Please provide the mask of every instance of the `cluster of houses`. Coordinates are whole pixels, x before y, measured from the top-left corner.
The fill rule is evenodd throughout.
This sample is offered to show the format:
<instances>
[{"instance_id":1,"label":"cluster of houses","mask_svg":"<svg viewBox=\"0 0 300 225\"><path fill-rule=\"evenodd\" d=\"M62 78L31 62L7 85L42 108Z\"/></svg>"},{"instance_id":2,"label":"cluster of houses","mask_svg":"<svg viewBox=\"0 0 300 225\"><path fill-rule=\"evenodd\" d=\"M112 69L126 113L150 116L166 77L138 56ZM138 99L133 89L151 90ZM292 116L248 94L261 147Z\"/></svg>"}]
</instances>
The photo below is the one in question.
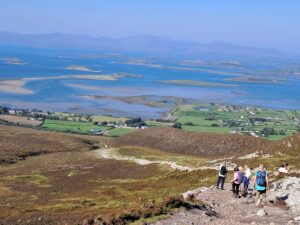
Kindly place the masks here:
<instances>
[{"instance_id":1,"label":"cluster of houses","mask_svg":"<svg viewBox=\"0 0 300 225\"><path fill-rule=\"evenodd\" d=\"M45 112L40 111L42 110L32 109L26 109L12 108L1 106L0 107L0 114L12 115L28 117L32 120L37 120L42 121L49 116L49 113Z\"/></svg>"},{"instance_id":2,"label":"cluster of houses","mask_svg":"<svg viewBox=\"0 0 300 225\"><path fill-rule=\"evenodd\" d=\"M101 122L94 122L94 125L101 126L105 126L113 128L121 128L140 129L147 129L148 127L148 125L143 121L139 118L133 118L135 119L130 119L124 122L107 121ZM107 133L105 132L109 132L109 130L105 131L103 131L100 129L91 129L90 132L95 135L103 135Z\"/></svg>"},{"instance_id":3,"label":"cluster of houses","mask_svg":"<svg viewBox=\"0 0 300 225\"><path fill-rule=\"evenodd\" d=\"M138 126L134 126L128 125L125 121L124 123L120 122L95 122L95 125L102 126L106 126L116 128L128 128L141 129L145 129L149 127L145 124L145 125Z\"/></svg>"}]
</instances>

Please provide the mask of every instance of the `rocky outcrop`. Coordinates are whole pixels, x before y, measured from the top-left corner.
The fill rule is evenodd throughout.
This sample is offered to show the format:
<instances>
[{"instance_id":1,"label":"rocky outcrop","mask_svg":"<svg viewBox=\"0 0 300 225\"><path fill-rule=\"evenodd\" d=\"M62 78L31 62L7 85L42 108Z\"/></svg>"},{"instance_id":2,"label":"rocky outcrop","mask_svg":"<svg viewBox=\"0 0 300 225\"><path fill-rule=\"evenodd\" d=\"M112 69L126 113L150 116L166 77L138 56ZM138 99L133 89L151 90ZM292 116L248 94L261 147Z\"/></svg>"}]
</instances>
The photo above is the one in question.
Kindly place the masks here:
<instances>
[{"instance_id":1,"label":"rocky outcrop","mask_svg":"<svg viewBox=\"0 0 300 225\"><path fill-rule=\"evenodd\" d=\"M291 210L295 213L300 216L300 178L298 177L288 177L273 183L273 188L271 188L269 199L279 201L284 201Z\"/></svg>"}]
</instances>

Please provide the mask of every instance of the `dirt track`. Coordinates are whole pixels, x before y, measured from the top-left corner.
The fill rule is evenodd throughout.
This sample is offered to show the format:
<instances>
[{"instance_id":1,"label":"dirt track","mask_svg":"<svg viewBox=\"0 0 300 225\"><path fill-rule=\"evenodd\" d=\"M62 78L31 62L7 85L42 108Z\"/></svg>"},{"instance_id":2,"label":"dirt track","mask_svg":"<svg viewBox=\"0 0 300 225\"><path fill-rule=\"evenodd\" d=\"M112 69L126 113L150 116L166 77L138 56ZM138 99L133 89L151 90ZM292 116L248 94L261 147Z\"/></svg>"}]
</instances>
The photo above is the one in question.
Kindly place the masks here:
<instances>
[{"instance_id":1,"label":"dirt track","mask_svg":"<svg viewBox=\"0 0 300 225\"><path fill-rule=\"evenodd\" d=\"M193 167L183 166L179 165L174 162L161 160L149 161L151 160L142 159L131 157L123 156L114 152L114 149L110 148L106 149L100 149L98 150L98 154L101 158L110 159L120 160L127 161L132 161L136 163L136 164L143 165L155 164L166 165L173 169L177 169L183 171L192 171L198 169Z\"/></svg>"}]
</instances>

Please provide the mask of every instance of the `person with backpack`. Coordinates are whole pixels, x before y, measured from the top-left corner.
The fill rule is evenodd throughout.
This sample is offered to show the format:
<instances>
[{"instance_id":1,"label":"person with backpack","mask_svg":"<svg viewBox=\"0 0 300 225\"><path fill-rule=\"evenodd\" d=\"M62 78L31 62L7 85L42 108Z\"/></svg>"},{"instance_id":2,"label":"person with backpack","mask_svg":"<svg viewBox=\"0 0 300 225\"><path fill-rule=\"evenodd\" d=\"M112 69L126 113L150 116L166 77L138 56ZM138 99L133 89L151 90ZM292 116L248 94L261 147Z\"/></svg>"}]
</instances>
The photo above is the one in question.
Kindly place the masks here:
<instances>
[{"instance_id":1,"label":"person with backpack","mask_svg":"<svg viewBox=\"0 0 300 225\"><path fill-rule=\"evenodd\" d=\"M263 164L260 164L259 167L258 171L256 171L255 176L255 187L256 193L258 200L256 204L258 206L262 203L263 199L267 198L266 197L266 193L268 186L269 188L269 183L268 174L266 170L265 169Z\"/></svg>"},{"instance_id":2,"label":"person with backpack","mask_svg":"<svg viewBox=\"0 0 300 225\"><path fill-rule=\"evenodd\" d=\"M232 189L234 197L238 198L239 196L239 192L240 186L243 182L243 173L240 171L238 166L237 165L234 169L234 176L232 180L231 181L232 185Z\"/></svg>"},{"instance_id":3,"label":"person with backpack","mask_svg":"<svg viewBox=\"0 0 300 225\"><path fill-rule=\"evenodd\" d=\"M220 165L218 177L216 186L217 188L218 189L219 189L219 185L221 185L221 190L224 190L224 185L226 177L226 175L228 171L226 166L226 162L224 160L223 164Z\"/></svg>"}]
</instances>

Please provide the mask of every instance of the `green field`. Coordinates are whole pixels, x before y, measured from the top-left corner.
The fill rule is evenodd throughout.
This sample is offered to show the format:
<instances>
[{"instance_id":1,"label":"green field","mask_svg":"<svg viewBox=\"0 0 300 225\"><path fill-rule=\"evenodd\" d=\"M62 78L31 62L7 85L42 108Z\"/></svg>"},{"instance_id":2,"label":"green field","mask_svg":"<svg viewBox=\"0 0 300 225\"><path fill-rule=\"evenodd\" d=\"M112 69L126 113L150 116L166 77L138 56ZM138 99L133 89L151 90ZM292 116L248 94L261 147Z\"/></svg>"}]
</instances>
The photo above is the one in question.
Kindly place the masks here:
<instances>
[{"instance_id":1,"label":"green field","mask_svg":"<svg viewBox=\"0 0 300 225\"><path fill-rule=\"evenodd\" d=\"M125 121L129 119L127 118L119 117L103 116L94 115L93 117L92 115L92 120L98 122L105 122L103 121L112 122L125 122Z\"/></svg>"},{"instance_id":2,"label":"green field","mask_svg":"<svg viewBox=\"0 0 300 225\"><path fill-rule=\"evenodd\" d=\"M192 121L193 125L198 126L210 127L213 124L218 124L220 126L223 124L218 121L219 120L207 120L207 118L203 116L182 116L176 121L182 123L183 125Z\"/></svg>"},{"instance_id":3,"label":"green field","mask_svg":"<svg viewBox=\"0 0 300 225\"><path fill-rule=\"evenodd\" d=\"M79 121L88 122L89 118L90 120L91 118L92 122L105 122L103 121L112 122L116 122L116 123L120 122L124 122L129 119L124 117L123 117L101 116L103 115L92 115L89 117L85 115L76 114L60 112L56 112L52 114L55 116L57 116L61 119L66 119L72 121Z\"/></svg>"},{"instance_id":4,"label":"green field","mask_svg":"<svg viewBox=\"0 0 300 225\"><path fill-rule=\"evenodd\" d=\"M150 120L145 121L146 124L151 127L154 126L171 126L174 124L172 123L162 122Z\"/></svg>"},{"instance_id":5,"label":"green field","mask_svg":"<svg viewBox=\"0 0 300 225\"><path fill-rule=\"evenodd\" d=\"M117 137L127 134L137 131L137 129L127 128L114 128L110 130L109 131L106 135L107 136L113 137Z\"/></svg>"},{"instance_id":6,"label":"green field","mask_svg":"<svg viewBox=\"0 0 300 225\"><path fill-rule=\"evenodd\" d=\"M231 133L232 132L249 135L254 133L259 136L271 140L278 140L297 133L300 129L300 111L290 110L275 110L257 107L234 106L232 105L207 103L201 104L181 105L172 112L173 116L177 117L177 121L168 122L164 122L152 120L146 120L145 122L149 127L158 126L171 126L176 122L182 124L182 129L193 132ZM113 137L118 137L136 131L135 129L127 128L115 128L107 126L101 126L93 125L94 122L113 122L117 124L123 124L129 118L122 118L107 116L98 116L77 114L61 113L55 113L54 115L65 120L53 120L47 119L41 127L57 131L83 133L87 134L91 133L91 129L105 131L110 130L103 135ZM272 129L272 134L265 129Z\"/></svg>"},{"instance_id":7,"label":"green field","mask_svg":"<svg viewBox=\"0 0 300 225\"><path fill-rule=\"evenodd\" d=\"M82 122L55 120L46 119L42 126L44 128L51 130L66 132L67 132L85 133L86 134L91 133L91 130L98 130L105 131L109 129L111 129L111 127L105 126L101 126L93 125L93 123L91 122Z\"/></svg>"},{"instance_id":8,"label":"green field","mask_svg":"<svg viewBox=\"0 0 300 225\"><path fill-rule=\"evenodd\" d=\"M236 131L237 133L254 132L258 135L270 140L278 140L294 134L300 129L300 115L299 111L291 110L275 110L256 107L242 107L240 106L236 107L229 105L207 104L198 104L196 105L191 105L181 106L173 112L173 115L177 116L177 122L182 123L182 129L189 131L200 132L228 133L231 131ZM274 129L276 133L264 136L262 134L264 128Z\"/></svg>"}]
</instances>

